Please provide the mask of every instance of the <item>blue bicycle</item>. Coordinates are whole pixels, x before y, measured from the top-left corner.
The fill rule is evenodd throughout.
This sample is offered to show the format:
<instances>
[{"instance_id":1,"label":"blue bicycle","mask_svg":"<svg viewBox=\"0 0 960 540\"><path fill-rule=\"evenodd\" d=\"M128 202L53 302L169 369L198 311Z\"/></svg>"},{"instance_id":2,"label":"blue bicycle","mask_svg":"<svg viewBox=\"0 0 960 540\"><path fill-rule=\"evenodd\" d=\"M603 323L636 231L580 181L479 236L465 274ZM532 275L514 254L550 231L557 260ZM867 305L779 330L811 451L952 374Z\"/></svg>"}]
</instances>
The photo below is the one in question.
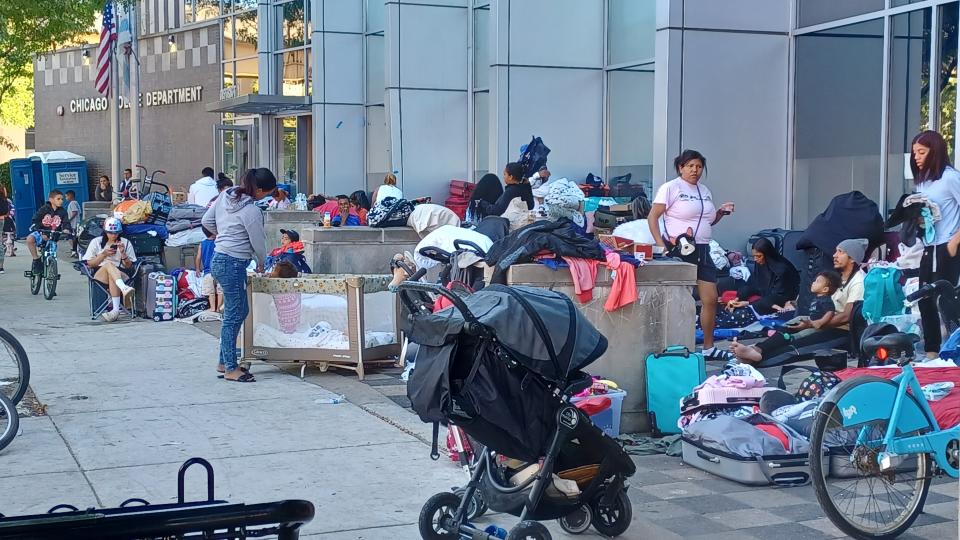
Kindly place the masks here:
<instances>
[{"instance_id":1,"label":"blue bicycle","mask_svg":"<svg viewBox=\"0 0 960 540\"><path fill-rule=\"evenodd\" d=\"M896 333L863 342L863 352L879 361L894 360L903 372L891 380L873 376L863 376L844 381L826 395L817 410L811 432L810 447L826 449L811 459L811 476L819 503L834 525L852 537L860 539L890 539L904 533L922 512L932 477L945 474L957 479L960 465L960 426L945 430L940 429L912 366L917 335ZM914 301L935 295L954 286L944 282L920 290L908 299Z\"/></svg>"},{"instance_id":2,"label":"blue bicycle","mask_svg":"<svg viewBox=\"0 0 960 540\"><path fill-rule=\"evenodd\" d=\"M37 246L40 251L41 271L37 272L30 270L25 271L24 275L30 280L30 290L33 295L38 295L42 286L44 293L44 298L51 301L56 295L57 283L61 277L58 271L57 257L59 240L71 238L71 234L67 232L40 230L39 232L49 237L43 242L42 246Z\"/></svg>"}]
</instances>

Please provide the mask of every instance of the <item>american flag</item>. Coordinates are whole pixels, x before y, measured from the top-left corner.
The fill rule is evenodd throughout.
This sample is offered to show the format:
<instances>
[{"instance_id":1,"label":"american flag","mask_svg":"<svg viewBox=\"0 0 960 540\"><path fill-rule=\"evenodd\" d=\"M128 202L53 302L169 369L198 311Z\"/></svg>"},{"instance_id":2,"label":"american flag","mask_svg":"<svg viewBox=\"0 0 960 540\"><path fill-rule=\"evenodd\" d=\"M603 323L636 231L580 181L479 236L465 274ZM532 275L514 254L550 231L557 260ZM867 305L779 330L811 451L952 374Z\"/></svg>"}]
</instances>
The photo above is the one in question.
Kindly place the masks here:
<instances>
[{"instance_id":1,"label":"american flag","mask_svg":"<svg viewBox=\"0 0 960 540\"><path fill-rule=\"evenodd\" d=\"M110 96L110 78L111 64L113 55L112 50L117 37L113 14L113 2L108 0L104 8L102 16L102 27L97 55L97 74L95 80L95 87L98 92L106 96Z\"/></svg>"}]
</instances>

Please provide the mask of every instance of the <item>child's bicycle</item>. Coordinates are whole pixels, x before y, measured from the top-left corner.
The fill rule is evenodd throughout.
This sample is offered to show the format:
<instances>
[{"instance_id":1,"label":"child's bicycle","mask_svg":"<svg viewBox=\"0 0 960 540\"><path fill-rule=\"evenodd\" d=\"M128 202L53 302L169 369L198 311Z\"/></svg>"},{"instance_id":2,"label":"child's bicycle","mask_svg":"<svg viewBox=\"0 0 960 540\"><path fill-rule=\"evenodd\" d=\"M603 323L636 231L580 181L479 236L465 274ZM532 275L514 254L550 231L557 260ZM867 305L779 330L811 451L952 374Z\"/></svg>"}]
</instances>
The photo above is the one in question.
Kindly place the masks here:
<instances>
[{"instance_id":1,"label":"child's bicycle","mask_svg":"<svg viewBox=\"0 0 960 540\"><path fill-rule=\"evenodd\" d=\"M863 353L881 361L894 360L903 372L891 380L873 376L858 377L844 381L827 394L818 408L811 432L811 448L828 448L811 459L811 476L819 503L834 525L850 536L861 539L893 538L905 532L922 512L932 477L944 473L956 479L960 465L960 426L945 430L940 429L911 364L917 335L895 333L862 343ZM921 289L907 299L912 302L954 291L953 286L945 281ZM838 462L845 465L841 471L831 471L831 462L836 469ZM945 313L945 319L957 314Z\"/></svg>"},{"instance_id":2,"label":"child's bicycle","mask_svg":"<svg viewBox=\"0 0 960 540\"><path fill-rule=\"evenodd\" d=\"M44 293L44 298L51 301L56 295L57 283L61 277L58 271L57 255L58 249L58 240L71 238L72 236L69 232L46 230L37 230L42 234L46 234L49 238L43 242L42 246L37 246L40 251L41 270L38 274L31 269L24 272L24 276L30 280L30 290L32 295L38 295L42 286Z\"/></svg>"}]
</instances>

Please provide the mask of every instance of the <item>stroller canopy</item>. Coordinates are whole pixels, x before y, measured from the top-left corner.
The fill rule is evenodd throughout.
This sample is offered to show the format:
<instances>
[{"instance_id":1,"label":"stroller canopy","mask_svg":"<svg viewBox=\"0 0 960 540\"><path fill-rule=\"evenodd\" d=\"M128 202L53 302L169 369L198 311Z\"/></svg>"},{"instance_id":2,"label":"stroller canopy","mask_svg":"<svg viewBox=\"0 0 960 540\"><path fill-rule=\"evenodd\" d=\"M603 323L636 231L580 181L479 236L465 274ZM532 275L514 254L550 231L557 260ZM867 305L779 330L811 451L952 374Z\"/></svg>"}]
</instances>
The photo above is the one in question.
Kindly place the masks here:
<instances>
[{"instance_id":1,"label":"stroller canopy","mask_svg":"<svg viewBox=\"0 0 960 540\"><path fill-rule=\"evenodd\" d=\"M571 300L563 294L548 290L521 286L508 287L500 285L492 285L463 299L472 314L496 336L497 341L509 351L519 363L547 380L559 385L566 384L570 375L592 363L606 351L607 340L576 308ZM411 341L428 346L439 347L455 340L465 326L465 316L454 307L435 314L418 314L413 318L409 332Z\"/></svg>"}]
</instances>

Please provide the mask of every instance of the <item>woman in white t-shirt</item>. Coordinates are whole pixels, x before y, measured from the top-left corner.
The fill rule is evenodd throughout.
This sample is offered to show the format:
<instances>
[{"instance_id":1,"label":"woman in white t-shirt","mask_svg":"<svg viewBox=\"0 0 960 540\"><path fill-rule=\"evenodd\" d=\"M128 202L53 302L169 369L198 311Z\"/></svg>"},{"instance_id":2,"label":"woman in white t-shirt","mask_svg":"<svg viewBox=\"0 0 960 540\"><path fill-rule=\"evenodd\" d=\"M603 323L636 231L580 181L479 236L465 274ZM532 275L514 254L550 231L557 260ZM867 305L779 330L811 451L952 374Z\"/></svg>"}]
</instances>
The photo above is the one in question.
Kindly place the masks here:
<instances>
[{"instance_id":1,"label":"woman in white t-shirt","mask_svg":"<svg viewBox=\"0 0 960 540\"><path fill-rule=\"evenodd\" d=\"M716 208L710 189L699 182L706 169L706 159L700 152L687 149L674 159L674 164L678 177L660 186L653 201L648 221L651 232L658 246L666 248L668 243L672 246L682 234L695 238L696 247L697 281L699 296L702 304L700 320L704 335L703 354L706 359L722 359L726 354L714 348L713 337L718 302L717 279L717 269L710 256L709 243L712 238L712 226L718 223L723 216L732 213L735 208L734 202L726 202ZM662 216L664 226L662 231L659 221Z\"/></svg>"}]
</instances>

